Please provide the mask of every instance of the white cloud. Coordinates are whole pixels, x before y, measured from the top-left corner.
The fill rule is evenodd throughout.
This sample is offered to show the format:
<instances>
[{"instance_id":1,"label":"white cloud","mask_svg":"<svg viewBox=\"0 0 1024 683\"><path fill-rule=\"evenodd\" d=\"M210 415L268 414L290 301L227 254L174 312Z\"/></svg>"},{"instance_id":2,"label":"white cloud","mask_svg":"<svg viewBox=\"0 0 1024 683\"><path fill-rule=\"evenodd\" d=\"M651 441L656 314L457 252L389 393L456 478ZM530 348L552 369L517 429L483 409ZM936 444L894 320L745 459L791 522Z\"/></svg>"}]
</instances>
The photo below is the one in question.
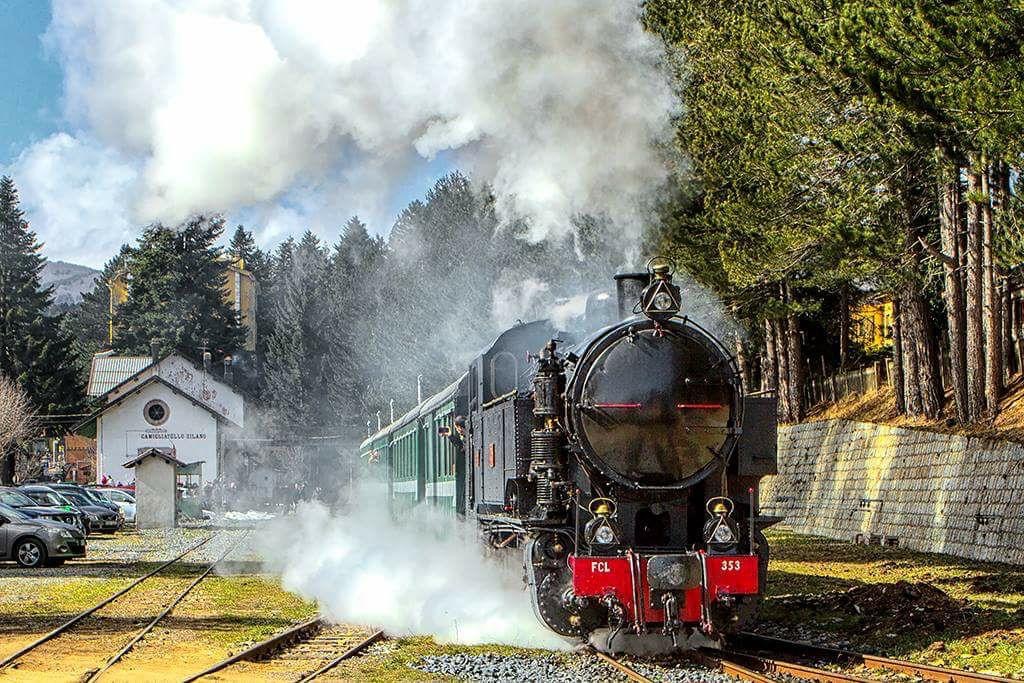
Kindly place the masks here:
<instances>
[{"instance_id":1,"label":"white cloud","mask_svg":"<svg viewBox=\"0 0 1024 683\"><path fill-rule=\"evenodd\" d=\"M123 243L132 241L136 234L136 225L131 216L130 207L138 176L137 169L120 154L87 138L78 138L59 132L25 149L5 172L13 176L19 189L23 207L33 229L45 246L44 251L49 258L98 267L117 252Z\"/></svg>"},{"instance_id":2,"label":"white cloud","mask_svg":"<svg viewBox=\"0 0 1024 683\"><path fill-rule=\"evenodd\" d=\"M637 235L648 201L668 173L656 149L671 130L670 117L677 107L661 68L658 40L642 31L636 5L618 0L532 0L463 3L405 0L323 3L310 0L135 0L118 4L56 0L47 40L64 65L67 119L87 137L56 136L29 149L19 162L56 153L93 164L96 193L68 203L93 205L94 231L124 231L124 222L174 221L193 211L237 212L248 207L271 217L269 232L297 230L303 221L339 225L351 212L380 212L395 184L406 175L411 155L431 156L452 148L477 179L493 184L504 212L529 215L534 239L566 230L571 216L579 211L606 212L631 236ZM48 204L80 191L65 171L56 179L16 178L54 229L73 231L85 223ZM100 208L103 195L119 205ZM137 165L137 187L128 177Z\"/></svg>"}]
</instances>

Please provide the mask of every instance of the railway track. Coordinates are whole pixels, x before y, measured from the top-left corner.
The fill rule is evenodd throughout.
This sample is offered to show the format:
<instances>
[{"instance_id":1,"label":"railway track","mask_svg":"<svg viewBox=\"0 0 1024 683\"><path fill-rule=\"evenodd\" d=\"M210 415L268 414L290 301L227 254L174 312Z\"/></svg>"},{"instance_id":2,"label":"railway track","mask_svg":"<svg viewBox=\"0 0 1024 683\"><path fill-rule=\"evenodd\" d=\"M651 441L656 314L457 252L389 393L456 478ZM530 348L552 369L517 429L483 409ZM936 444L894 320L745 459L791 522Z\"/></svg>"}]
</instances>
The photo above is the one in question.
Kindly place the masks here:
<instances>
[{"instance_id":1,"label":"railway track","mask_svg":"<svg viewBox=\"0 0 1024 683\"><path fill-rule=\"evenodd\" d=\"M871 679L822 667L818 665L837 665L891 673L939 683L1013 683L1013 679L986 674L939 667L795 641L745 632L732 639L730 644L742 650L726 650L704 649L697 655L703 662L727 674L752 683L795 679L828 683L870 683Z\"/></svg>"},{"instance_id":2,"label":"railway track","mask_svg":"<svg viewBox=\"0 0 1024 683\"><path fill-rule=\"evenodd\" d=\"M653 680L612 656L591 647L589 651L602 661L618 671L635 683L653 683Z\"/></svg>"},{"instance_id":3,"label":"railway track","mask_svg":"<svg viewBox=\"0 0 1024 683\"><path fill-rule=\"evenodd\" d=\"M184 683L190 683L214 674L227 679L251 680L257 677L264 678L272 676L282 678L290 674L297 683L305 683L316 679L335 668L342 662L359 654L369 646L385 637L383 630L354 632L344 627L334 626L317 617L275 635L184 679Z\"/></svg>"},{"instance_id":4,"label":"railway track","mask_svg":"<svg viewBox=\"0 0 1024 683\"><path fill-rule=\"evenodd\" d=\"M96 613L112 604L153 577L179 562L214 539L219 534L212 534L199 542L194 544L178 555L166 561L113 594L61 624L49 632L0 661L0 671L16 668L26 656L36 653L47 644L55 641L60 642L60 638L71 633L75 628L90 617L102 621L105 617ZM192 591L241 543L249 532L233 541L217 559L209 564L155 616L133 635L129 641L114 654L107 658L99 667L87 670L80 679L91 683L117 664L123 657L135 647ZM124 635L123 628L110 631L111 638Z\"/></svg>"}]
</instances>

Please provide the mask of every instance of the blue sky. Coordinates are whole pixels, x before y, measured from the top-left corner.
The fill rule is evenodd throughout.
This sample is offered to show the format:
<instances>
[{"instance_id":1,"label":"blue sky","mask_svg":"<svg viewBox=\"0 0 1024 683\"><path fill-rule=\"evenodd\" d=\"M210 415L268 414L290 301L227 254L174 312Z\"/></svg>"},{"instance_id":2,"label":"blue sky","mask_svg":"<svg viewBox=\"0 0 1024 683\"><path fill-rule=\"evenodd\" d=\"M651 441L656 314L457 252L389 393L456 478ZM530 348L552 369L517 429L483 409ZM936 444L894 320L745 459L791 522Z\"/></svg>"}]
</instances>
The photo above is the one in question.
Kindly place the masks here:
<instances>
[{"instance_id":1,"label":"blue sky","mask_svg":"<svg viewBox=\"0 0 1024 683\"><path fill-rule=\"evenodd\" d=\"M400 210L457 165L494 190L503 216L529 219L531 240L564 235L581 208L614 219L625 242L639 234L650 198L669 173L657 140L670 140L678 104L663 70L660 42L637 22L636 8L616 0L505 3L502 12L486 12L475 3L425 3L409 0L211 2L207 0L0 0L0 79L0 172L14 177L26 215L48 258L99 267L152 221L174 225L195 213L223 213L230 224L242 221L266 249L308 229L329 243L355 212L378 234L387 234Z\"/></svg>"},{"instance_id":2,"label":"blue sky","mask_svg":"<svg viewBox=\"0 0 1024 683\"><path fill-rule=\"evenodd\" d=\"M4 85L3 93L0 97L0 166L6 166L30 143L45 137L59 128L60 119L61 72L56 59L47 56L40 39L50 21L50 3L44 0L0 0L0 45L4 46L3 57L0 61L0 80Z\"/></svg>"},{"instance_id":3,"label":"blue sky","mask_svg":"<svg viewBox=\"0 0 1024 683\"><path fill-rule=\"evenodd\" d=\"M115 252L121 242L131 240L140 227L130 223L107 231L109 237L97 244L89 235L76 244L63 239L65 232L82 233L82 226L69 226L53 208L37 208L59 202L65 179L54 179L48 202L44 198L47 187L39 191L33 185L45 185L50 179L39 179L46 171L30 174L17 161L34 147L46 150L49 141L59 141L67 133L77 146L83 132L72 127L62 114L63 76L57 55L44 45L43 38L51 21L51 3L47 0L0 0L0 45L4 46L0 67L0 81L5 85L0 94L0 171L11 173L22 192L23 207L44 245L43 252L47 257L98 267ZM454 168L451 155L442 153L430 160L414 160L403 175L393 179L394 186L380 189L386 193L383 215L371 221L370 230L385 232L390 229L390 222L411 200L421 197L436 180ZM231 224L242 221L259 234L259 214L244 207L236 207L228 219ZM97 159L93 156L72 179L79 186L92 182ZM103 211L111 212L106 205L83 223L104 223ZM321 237L330 243L336 236L329 227L320 229ZM285 235L275 234L266 238L264 246L271 247ZM338 216L336 223L339 230L349 216ZM124 222L125 207L112 222ZM305 230L301 222L292 226L292 232ZM57 168L50 176L58 176L61 169ZM287 208L287 197L280 205Z\"/></svg>"}]
</instances>

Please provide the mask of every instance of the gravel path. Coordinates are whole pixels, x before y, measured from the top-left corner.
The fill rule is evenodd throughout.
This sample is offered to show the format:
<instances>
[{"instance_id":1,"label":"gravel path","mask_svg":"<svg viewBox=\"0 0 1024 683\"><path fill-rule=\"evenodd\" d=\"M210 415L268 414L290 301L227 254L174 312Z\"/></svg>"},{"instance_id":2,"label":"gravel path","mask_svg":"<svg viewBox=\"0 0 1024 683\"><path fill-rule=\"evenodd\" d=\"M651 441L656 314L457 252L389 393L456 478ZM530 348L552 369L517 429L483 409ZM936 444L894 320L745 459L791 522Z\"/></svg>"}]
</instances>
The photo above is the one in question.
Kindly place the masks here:
<instances>
[{"instance_id":1,"label":"gravel path","mask_svg":"<svg viewBox=\"0 0 1024 683\"><path fill-rule=\"evenodd\" d=\"M453 676L463 680L484 683L550 681L561 683L589 683L593 681L628 681L624 675L592 656L586 654L537 656L457 653L453 654L424 657L415 667L420 670L432 674ZM653 680L668 683L699 682L716 683L734 683L732 678L688 662L681 662L668 665L629 662L629 666Z\"/></svg>"},{"instance_id":2,"label":"gravel path","mask_svg":"<svg viewBox=\"0 0 1024 683\"><path fill-rule=\"evenodd\" d=\"M211 541L184 557L182 562L190 564L206 564L220 557L229 545L246 534L249 529L245 527L216 528L206 526L136 531L131 528L112 535L92 535L88 538L86 558L79 560L71 560L61 567L30 569L24 569L13 563L0 563L0 581L6 578L23 577L32 578L86 576L102 577L134 576L139 574L138 563L160 563L175 557L206 538L213 537ZM258 568L261 559L254 549L255 534L251 533L229 556L229 563L249 563Z\"/></svg>"}]
</instances>

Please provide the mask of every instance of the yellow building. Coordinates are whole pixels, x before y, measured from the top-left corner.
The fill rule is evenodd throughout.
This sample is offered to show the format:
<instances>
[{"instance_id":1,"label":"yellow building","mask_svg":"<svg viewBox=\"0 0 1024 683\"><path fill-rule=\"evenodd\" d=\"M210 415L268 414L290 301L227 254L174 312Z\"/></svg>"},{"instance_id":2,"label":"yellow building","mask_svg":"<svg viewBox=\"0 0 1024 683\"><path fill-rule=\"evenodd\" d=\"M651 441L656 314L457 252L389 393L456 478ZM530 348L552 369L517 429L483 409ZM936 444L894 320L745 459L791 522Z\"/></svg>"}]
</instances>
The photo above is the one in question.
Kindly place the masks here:
<instances>
[{"instance_id":1,"label":"yellow building","mask_svg":"<svg viewBox=\"0 0 1024 683\"><path fill-rule=\"evenodd\" d=\"M892 300L877 300L863 303L853 308L850 313L850 335L851 341L861 346L868 352L878 351L886 348L890 348L892 344L892 330L894 319L894 312Z\"/></svg>"},{"instance_id":2,"label":"yellow building","mask_svg":"<svg viewBox=\"0 0 1024 683\"><path fill-rule=\"evenodd\" d=\"M246 269L244 259L226 255L224 260L226 264L226 279L223 288L225 299L231 304L239 319L246 329L245 349L249 351L255 351L256 345L257 322L256 317L258 284L252 272Z\"/></svg>"},{"instance_id":3,"label":"yellow building","mask_svg":"<svg viewBox=\"0 0 1024 683\"><path fill-rule=\"evenodd\" d=\"M222 289L225 301L229 303L246 329L245 350L255 351L256 345L257 324L256 317L258 284L252 272L246 269L244 259L225 254L222 258L225 272L225 280ZM113 345L113 323L116 307L127 300L129 292L128 282L129 278L126 271L121 271L106 282L110 293L109 304L110 317L108 342Z\"/></svg>"}]
</instances>

